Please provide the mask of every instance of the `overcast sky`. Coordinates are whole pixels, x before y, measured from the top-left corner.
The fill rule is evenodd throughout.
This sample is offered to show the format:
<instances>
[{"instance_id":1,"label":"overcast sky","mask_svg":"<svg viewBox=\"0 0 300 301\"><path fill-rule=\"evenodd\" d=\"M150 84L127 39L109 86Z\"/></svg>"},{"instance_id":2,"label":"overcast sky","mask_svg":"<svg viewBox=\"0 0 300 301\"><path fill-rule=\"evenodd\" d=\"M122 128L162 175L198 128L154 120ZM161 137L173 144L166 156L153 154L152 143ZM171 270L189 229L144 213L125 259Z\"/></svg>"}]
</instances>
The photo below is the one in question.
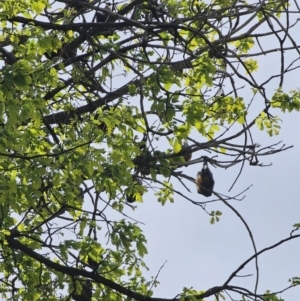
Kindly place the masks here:
<instances>
[{"instance_id":1,"label":"overcast sky","mask_svg":"<svg viewBox=\"0 0 300 301\"><path fill-rule=\"evenodd\" d=\"M213 286L221 285L240 264L253 254L253 249L248 235L240 220L226 207L221 202L208 205L209 211L218 209L223 212L220 222L214 225L210 225L209 218L200 207L196 207L179 196L175 196L175 203L162 206L157 202L153 193L149 192L144 196L144 201L131 216L145 223L143 229L148 241L149 255L145 259L152 272L147 274L154 276L162 265L167 261L158 278L161 284L155 291L155 296L170 298L181 292L182 287L192 287L205 290ZM294 223L300 222L299 209L300 180L299 176L300 164L298 157L300 150L299 136L295 133L300 124L299 119L299 114L287 114L282 116L283 122L280 135L272 138L274 143L283 140L288 145L295 145L292 149L264 159L264 163L273 163L272 166L263 168L246 166L234 189L229 195L234 195L249 186L253 185L245 194L246 198L241 202L234 202L234 206L242 215L250 227L254 236L258 251L284 238L288 237ZM293 240L259 257L260 277L259 292L263 293L266 289L279 290L287 286L289 277L300 275L300 264L298 257L300 250L300 240ZM238 168L231 168L227 170L212 169L216 181L215 188L217 192L226 194L238 172ZM231 284L253 288L255 279L253 277L235 279ZM285 293L282 297L289 301L296 300L300 292L300 288L295 288ZM191 183L192 194L187 194L197 201L201 201L204 197L198 194ZM254 273L252 263L241 272L245 275ZM187 173L194 176L200 167L190 166ZM265 134L257 131L257 137L264 139L271 139ZM182 187L181 192L187 193Z\"/></svg>"},{"instance_id":2,"label":"overcast sky","mask_svg":"<svg viewBox=\"0 0 300 301\"><path fill-rule=\"evenodd\" d=\"M208 211L221 210L223 214L219 223L210 226L208 215L200 208L192 204L175 194L175 203L162 206L158 203L153 192L149 191L144 197L144 201L133 213L128 209L131 216L146 224L142 228L148 240L149 255L145 259L151 271L146 274L154 277L165 262L157 279L162 283L155 290L155 296L171 298L180 293L183 287L192 287L198 290L206 290L214 286L222 285L236 268L255 252L245 228L237 216L220 202L207 205ZM215 191L233 196L251 185L250 189L244 194L246 198L242 202L232 201L233 206L240 212L251 228L258 251L289 236L294 223L300 222L300 207L299 203L300 187L300 137L299 133L300 112L282 114L279 110L272 110L272 114L277 115L282 119L280 135L271 137L267 133L254 129L253 141L263 145L270 145L282 141L287 146L294 145L291 149L268 157L260 158L260 163L273 165L264 168L246 165L241 176L231 192L227 193L239 171L239 165L226 170L211 167L215 180ZM258 293L264 293L266 289L277 291L289 286L289 277L300 276L300 240L294 240L278 247L259 257L260 278ZM259 58L260 70L254 74L258 82L262 82L271 75L280 73L280 60L278 52ZM300 88L299 69L286 76L284 87L285 91ZM188 183L191 194L176 182L176 188L196 201L208 200L197 193L193 183ZM255 276L234 279L230 284L254 289ZM299 300L300 287L296 287L280 295L287 301ZM193 165L182 169L187 174L194 177L202 166ZM253 117L264 107L260 99L256 98L252 107ZM271 39L266 39L262 47L266 49L278 47L278 43ZM239 276L255 273L254 262L243 269ZM278 80L273 80L268 87L267 96L271 96L278 85ZM248 102L252 96L246 88L238 93ZM292 36L299 42L299 24L294 29ZM285 53L287 62L298 57L287 52ZM204 153L198 152L193 158L200 157ZM197 139L199 134L191 137Z\"/></svg>"}]
</instances>

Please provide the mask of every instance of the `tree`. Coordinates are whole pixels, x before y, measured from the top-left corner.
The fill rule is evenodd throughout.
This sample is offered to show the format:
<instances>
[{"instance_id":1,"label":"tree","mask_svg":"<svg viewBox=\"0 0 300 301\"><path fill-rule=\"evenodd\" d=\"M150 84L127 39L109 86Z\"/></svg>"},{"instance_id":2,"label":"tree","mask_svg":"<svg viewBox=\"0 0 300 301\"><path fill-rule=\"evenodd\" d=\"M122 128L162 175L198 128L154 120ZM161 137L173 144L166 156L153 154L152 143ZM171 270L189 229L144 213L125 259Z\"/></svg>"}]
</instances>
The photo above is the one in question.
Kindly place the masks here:
<instances>
[{"instance_id":1,"label":"tree","mask_svg":"<svg viewBox=\"0 0 300 301\"><path fill-rule=\"evenodd\" d=\"M165 299L153 296L152 289L158 284L157 279L147 280L141 272L147 267L142 257L147 253L146 240L138 223L124 213L124 208L141 206L148 190L155 189L158 203L173 202L174 193L185 198L188 206L204 209L211 218L211 223L219 221L221 211L209 211L209 200L187 189L186 183L195 182L196 175L189 174L189 167L206 161L219 169L227 169L238 164L241 173L246 163L256 168L264 166L264 158L288 149L282 144L258 145L252 138L252 133L258 129L266 131L270 136L278 134L280 127L276 111L298 111L300 107L299 90L284 91L284 80L290 72L297 71L299 51L293 30L298 23L293 14L298 7L289 6L288 1L259 1L249 4L244 1L173 1L137 0L105 5L100 1L4 1L0 2L1 26L0 52L1 56L1 146L1 260L0 264L2 297L6 300L139 300L160 301ZM210 288L185 289L182 294L168 300L201 300L214 295L218 301L224 293L235 294L244 300L279 300L276 292L267 292L262 295L257 292L258 272L255 289L233 286L232 281L246 264L255 260L269 249L258 250L247 223L229 201L240 197L214 191L212 198L223 202L243 221L253 245L253 255L231 274L223 285ZM277 53L278 71L261 83L255 76L260 58ZM281 244L299 237L296 231L300 224L296 224L290 236L269 248L275 248ZM270 82L276 82L276 91L269 91ZM247 100L239 95L244 88L248 94ZM264 44L270 37L274 44L271 48ZM300 283L296 276L292 281L291 287ZM181 187L173 186L174 180L180 183ZM192 153L192 161L187 162Z\"/></svg>"}]
</instances>

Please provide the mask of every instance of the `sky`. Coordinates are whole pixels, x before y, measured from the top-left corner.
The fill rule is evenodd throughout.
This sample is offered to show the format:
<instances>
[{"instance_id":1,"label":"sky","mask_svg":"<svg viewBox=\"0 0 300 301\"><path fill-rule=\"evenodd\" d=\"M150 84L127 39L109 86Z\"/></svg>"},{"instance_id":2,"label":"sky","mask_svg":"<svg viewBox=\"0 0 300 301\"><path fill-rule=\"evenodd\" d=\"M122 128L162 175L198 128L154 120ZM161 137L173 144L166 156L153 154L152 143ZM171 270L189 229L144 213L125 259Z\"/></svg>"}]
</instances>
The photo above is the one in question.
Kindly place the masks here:
<instances>
[{"instance_id":1,"label":"sky","mask_svg":"<svg viewBox=\"0 0 300 301\"><path fill-rule=\"evenodd\" d=\"M128 215L143 222L142 228L148 241L148 254L145 259L150 271L145 274L154 277L159 273L158 278L161 284L154 290L154 297L174 298L185 287L204 291L214 286L222 285L234 270L254 253L250 239L243 224L233 212L220 202L207 204L208 211L219 210L223 213L219 222L213 225L209 223L210 217L202 210L176 194L174 204L159 205L154 194L150 190L143 198L143 204L138 204L134 213L128 208ZM239 212L247 222L255 239L257 251L267 247L289 236L294 224L300 222L300 207L299 203L300 187L300 136L298 132L300 124L300 112L284 113L277 110L271 112L282 119L280 134L272 137L256 128L253 132L254 141L263 145L270 145L280 142L292 148L274 155L260 158L260 163L272 166L262 167L246 165L233 190L228 192L239 171L239 165L226 170L211 167L215 180L215 192L233 196L251 186L244 194L245 198L241 201L230 202ZM286 243L261 255L258 260L259 266L259 280L258 293L263 293L267 290L279 291L289 286L290 277L300 276L300 239ZM260 70L254 74L258 82L262 82L272 75L280 73L280 58L278 52L259 57ZM255 273L253 261L238 274L245 277L234 278L229 284L245 287L253 291L255 283ZM296 70L287 75L283 88L287 91L300 87L299 76L300 71ZM193 183L188 183L191 194L177 184L176 188L196 201L209 200L197 193ZM287 301L299 300L300 287L296 287L278 295ZM194 177L203 165L202 164L182 168L183 172ZM266 38L262 44L263 49L277 48L278 44L274 39ZM256 98L252 106L252 113L254 117L262 108L261 100ZM271 96L278 84L278 78L268 84L267 95ZM285 52L286 65L297 57L296 52ZM239 90L239 95L249 101L252 96L247 89ZM294 39L300 43L298 23L291 33ZM193 159L198 158L203 154L199 152L193 155ZM195 139L200 135L190 136ZM213 300L214 296L206 299Z\"/></svg>"},{"instance_id":2,"label":"sky","mask_svg":"<svg viewBox=\"0 0 300 301\"><path fill-rule=\"evenodd\" d=\"M251 242L245 228L235 214L221 203L214 203L206 207L212 210L220 210L223 214L219 223L210 225L208 216L201 208L191 204L179 196L175 196L175 204L160 205L152 193L148 192L145 196L143 204L139 204L137 209L131 216L146 224L142 228L148 241L148 250L149 254L145 259L151 271L147 274L154 277L164 263L158 278L162 285L155 289L155 296L169 298L173 297L179 293L183 287L193 287L198 290L206 290L214 286L221 285L238 266L249 257L254 254ZM245 193L245 199L240 202L232 202L251 228L258 251L289 236L293 224L300 221L299 214L299 196L300 190L299 179L300 163L297 157L300 151L300 138L295 135L295 130L299 124L299 113L282 115L283 122L280 135L272 138L275 143L282 139L286 145L293 145L294 147L286 151L264 159L264 163L273 163L270 167L261 168L252 166L246 166L234 189L229 195L233 195L252 185L250 189ZM300 240L294 240L262 255L259 259L260 275L259 292L263 293L266 289L278 291L289 285L288 278L300 275L300 263L297 259L300 251ZM226 194L238 171L236 167L228 170L213 170L215 181L215 191ZM253 288L255 280L254 275L249 277L236 279L230 284ZM288 301L296 300L300 292L300 288L296 287L281 296ZM204 197L196 193L196 189L190 184L192 192L189 196L196 201L201 201ZM254 265L250 264L238 275L245 275L252 274ZM197 174L197 166L189 166L189 174ZM264 133L256 132L263 139L271 139Z\"/></svg>"}]
</instances>

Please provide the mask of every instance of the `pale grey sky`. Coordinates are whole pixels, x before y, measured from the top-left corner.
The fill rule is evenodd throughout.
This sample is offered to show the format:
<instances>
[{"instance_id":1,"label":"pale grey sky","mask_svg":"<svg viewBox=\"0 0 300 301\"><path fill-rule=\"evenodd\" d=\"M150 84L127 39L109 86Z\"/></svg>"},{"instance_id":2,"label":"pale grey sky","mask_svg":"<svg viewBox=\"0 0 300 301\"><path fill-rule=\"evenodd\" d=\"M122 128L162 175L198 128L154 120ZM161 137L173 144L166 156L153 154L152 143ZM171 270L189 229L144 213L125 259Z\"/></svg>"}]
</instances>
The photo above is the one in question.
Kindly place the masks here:
<instances>
[{"instance_id":1,"label":"pale grey sky","mask_svg":"<svg viewBox=\"0 0 300 301\"><path fill-rule=\"evenodd\" d=\"M217 285L221 285L240 264L253 254L253 249L248 235L240 220L226 207L220 203L216 203L206 206L211 210L221 210L223 214L220 222L213 225L209 225L209 218L200 207L196 207L179 196L175 196L175 203L162 206L156 202L156 197L150 191L144 196L144 201L131 216L145 223L143 229L148 241L148 247L149 255L145 258L151 271L147 274L154 276L161 266L167 261L158 278L161 284L155 291L155 296L171 298L178 294L184 286L205 290ZM242 202L233 202L234 206L242 215L250 227L254 236L258 251L280 240L289 236L293 224L300 221L299 212L300 176L299 178L300 162L297 157L300 152L300 137L295 133L300 124L298 114L284 114L282 128L280 135L272 138L275 143L281 139L288 145L295 145L291 150L264 159L265 163L273 162L272 166L264 168L246 166L234 190L233 195L249 186L254 185L245 193L246 197ZM300 275L300 263L297 255L300 251L300 240L294 240L266 253L259 258L260 275L259 292L263 293L266 289L275 290L281 290L287 286L289 277ZM216 181L215 190L225 195L238 171L237 167L226 170L212 169ZM256 278L252 277L235 279L231 284L245 286L252 289ZM284 299L289 301L298 300L300 288L296 287L282 295ZM192 197L195 201L203 200L203 196L197 194L195 189L191 183ZM254 272L254 264L250 264L239 275L246 275ZM190 175L196 175L198 167L192 166L187 168ZM269 139L266 134L257 131L257 136Z\"/></svg>"},{"instance_id":2,"label":"pale grey sky","mask_svg":"<svg viewBox=\"0 0 300 301\"><path fill-rule=\"evenodd\" d=\"M163 207L157 202L153 192L149 191L144 197L144 204L138 204L135 212L127 211L131 216L146 224L142 228L148 240L149 255L145 259L151 271L146 274L153 277L167 260L157 279L162 283L155 289L155 297L171 298L180 293L183 287L192 287L197 290L206 290L214 286L222 285L236 268L249 257L254 254L250 239L244 226L234 213L220 202L206 205L208 210L221 210L223 214L219 223L210 226L209 218L200 207L193 205L176 194L174 204L167 204ZM255 166L245 165L243 172L233 190L228 194L228 190L239 171L239 165L226 170L211 167L215 180L215 190L219 193L234 195L253 185L245 194L245 199L241 202L231 201L235 208L240 212L251 228L258 251L289 236L294 223L300 222L300 159L300 137L299 132L300 112L282 114L279 110L272 110L272 114L277 115L282 119L281 130L278 136L269 137L267 133L254 129L253 140L263 145L269 145L282 141L287 146L293 145L294 147L286 151L267 157L260 158L260 163L268 164L272 163L272 166L262 168ZM289 285L288 278L300 275L300 240L293 240L270 251L259 257L260 276L258 292L263 293L267 290L280 291ZM280 63L279 52L259 57L260 70L253 74L260 83L271 75L280 73ZM300 70L296 70L286 76L284 87L286 91L300 87L299 75ZM254 291L255 275L247 277L235 278L230 284L248 288ZM187 192L181 185L180 191L197 201L208 200L197 193L193 183L188 183L191 193ZM286 301L299 300L300 287L296 287L280 295ZM262 110L261 100L256 98L252 106L252 117ZM195 176L201 167L193 165L182 169L188 175ZM278 47L278 43L271 39L266 39L262 46L265 49ZM268 85L267 96L271 96L278 83L277 78ZM239 275L246 275L255 273L253 261ZM292 36L300 44L299 32L300 28L299 23L292 32ZM245 88L238 93L248 102L252 96ZM295 50L292 57L289 51L284 54L288 63L297 58ZM194 158L202 156L200 151ZM180 187L176 181L176 190ZM201 137L195 134L194 139ZM214 300L213 296L207 300Z\"/></svg>"}]
</instances>

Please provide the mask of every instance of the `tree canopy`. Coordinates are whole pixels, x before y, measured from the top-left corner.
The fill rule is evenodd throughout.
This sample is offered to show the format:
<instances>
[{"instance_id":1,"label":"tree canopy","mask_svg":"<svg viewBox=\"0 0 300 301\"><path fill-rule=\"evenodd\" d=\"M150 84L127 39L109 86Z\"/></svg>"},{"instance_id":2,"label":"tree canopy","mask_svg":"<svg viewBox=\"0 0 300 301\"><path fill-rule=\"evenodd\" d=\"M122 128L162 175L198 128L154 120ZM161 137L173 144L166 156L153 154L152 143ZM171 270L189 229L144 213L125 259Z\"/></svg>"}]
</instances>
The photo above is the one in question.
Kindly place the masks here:
<instances>
[{"instance_id":1,"label":"tree canopy","mask_svg":"<svg viewBox=\"0 0 300 301\"><path fill-rule=\"evenodd\" d=\"M207 1L141 0L112 2L95 0L12 0L0 2L1 33L0 38L0 184L0 226L0 269L1 297L7 300L136 300L140 301L203 300L213 295L218 301L228 291L242 300L279 300L275 292L257 293L258 269L255 288L238 287L231 283L244 266L254 261L269 249L258 250L247 224L231 202L240 198L224 191L213 191L213 179L219 170L239 166L241 174L246 163L257 169L264 166L264 158L290 148L267 139L263 145L256 143L251 133L261 130L272 136L280 132L279 112L300 111L300 90L285 91L285 79L290 72L298 72L300 51L296 40L299 9L297 2L279 0L253 1L223 0ZM156 278L149 280L142 273L148 266L143 258L147 252L147 241L139 224L125 210L142 206L149 190L155 191L156 199L150 201L165 204L174 200L178 194L186 200L186 205L205 211L212 224L220 220L221 210L209 210L210 201L222 201L243 221L252 242L253 255L229 276L224 284L208 288L186 289L167 299L152 295L158 282ZM269 56L273 56L277 72L266 76L263 81L257 78L260 64ZM299 237L296 231L300 224L296 224L290 236L269 248ZM189 172L190 166L200 165L198 176ZM292 278L291 288L299 283L299 277ZM187 186L198 181L193 191ZM247 98L240 96L246 90ZM211 175L210 166L216 167ZM277 88L270 91L271 84Z\"/></svg>"}]
</instances>

